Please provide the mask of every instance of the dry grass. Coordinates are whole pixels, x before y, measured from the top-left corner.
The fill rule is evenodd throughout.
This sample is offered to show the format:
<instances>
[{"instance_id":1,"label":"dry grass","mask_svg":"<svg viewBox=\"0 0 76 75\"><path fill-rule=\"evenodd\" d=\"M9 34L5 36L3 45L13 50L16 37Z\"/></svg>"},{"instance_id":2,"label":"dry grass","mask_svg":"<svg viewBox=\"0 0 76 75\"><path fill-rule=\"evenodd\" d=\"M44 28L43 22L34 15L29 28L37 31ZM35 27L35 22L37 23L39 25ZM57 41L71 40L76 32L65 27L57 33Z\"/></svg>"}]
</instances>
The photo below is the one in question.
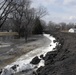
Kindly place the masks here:
<instances>
[{"instance_id":1,"label":"dry grass","mask_svg":"<svg viewBox=\"0 0 76 75\"><path fill-rule=\"evenodd\" d=\"M63 30L60 32L64 32L68 33L68 30Z\"/></svg>"},{"instance_id":2,"label":"dry grass","mask_svg":"<svg viewBox=\"0 0 76 75\"><path fill-rule=\"evenodd\" d=\"M16 32L0 32L0 36L14 36L19 34Z\"/></svg>"}]
</instances>

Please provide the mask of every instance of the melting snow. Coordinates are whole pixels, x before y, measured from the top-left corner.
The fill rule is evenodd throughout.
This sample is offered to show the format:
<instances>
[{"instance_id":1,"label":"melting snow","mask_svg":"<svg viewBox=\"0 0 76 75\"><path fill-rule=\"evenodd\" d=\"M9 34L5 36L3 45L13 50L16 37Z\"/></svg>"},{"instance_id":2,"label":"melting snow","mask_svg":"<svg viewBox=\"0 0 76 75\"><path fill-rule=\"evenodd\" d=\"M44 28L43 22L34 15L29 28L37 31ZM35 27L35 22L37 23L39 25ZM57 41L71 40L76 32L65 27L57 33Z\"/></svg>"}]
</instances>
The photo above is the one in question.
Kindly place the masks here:
<instances>
[{"instance_id":1,"label":"melting snow","mask_svg":"<svg viewBox=\"0 0 76 75\"><path fill-rule=\"evenodd\" d=\"M41 47L41 48L36 49L26 54L26 55L21 56L19 59L16 60L16 62L13 63L12 64L8 65L3 70L1 75L10 75L14 73L17 73L23 71L24 70L24 71L28 71L29 72L30 71L36 70L37 68L39 68L40 66L44 66L44 60L41 60L40 63L37 65L30 64L30 61L36 56L40 57L40 55L42 55L42 54L45 56L47 52L52 51L54 47L55 49L57 43L55 43L53 42L55 39L54 37L50 36L50 34L43 34L46 37L51 40L50 41L51 42L50 45L47 46L47 47ZM16 70L14 70L11 67L15 65L18 65L18 66L16 66ZM50 45L52 45L50 46ZM36 67L37 66L37 67Z\"/></svg>"}]
</instances>

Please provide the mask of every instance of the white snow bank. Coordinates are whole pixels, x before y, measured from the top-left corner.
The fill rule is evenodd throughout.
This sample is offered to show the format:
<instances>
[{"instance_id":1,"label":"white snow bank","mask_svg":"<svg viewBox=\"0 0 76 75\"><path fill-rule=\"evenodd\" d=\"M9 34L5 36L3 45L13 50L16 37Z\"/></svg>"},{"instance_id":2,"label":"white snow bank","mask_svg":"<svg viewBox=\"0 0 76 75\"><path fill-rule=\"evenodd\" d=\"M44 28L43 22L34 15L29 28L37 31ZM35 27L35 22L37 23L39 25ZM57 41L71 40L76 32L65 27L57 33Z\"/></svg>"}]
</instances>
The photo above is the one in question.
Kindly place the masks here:
<instances>
[{"instance_id":1,"label":"white snow bank","mask_svg":"<svg viewBox=\"0 0 76 75\"><path fill-rule=\"evenodd\" d=\"M1 75L11 75L12 73L17 73L17 72L20 72L24 70L26 71L27 70L29 72L30 69L31 71L36 69L39 68L40 66L44 66L44 60L41 60L40 63L38 65L32 65L32 64L30 64L30 61L36 56L40 57L40 55L42 55L43 54L45 56L47 52L52 51L54 47L55 48L56 47L56 43L53 42L56 39L48 34L43 34L46 37L51 40L50 41L51 42L50 45L47 46L47 47L41 47L41 48L36 49L26 54L26 55L21 56L19 59L16 60L17 61L5 67ZM13 70L11 68L13 65L19 65L16 67L16 70ZM6 69L8 70L5 72ZM38 67L36 68L36 66ZM52 45L50 46L50 45Z\"/></svg>"}]
</instances>

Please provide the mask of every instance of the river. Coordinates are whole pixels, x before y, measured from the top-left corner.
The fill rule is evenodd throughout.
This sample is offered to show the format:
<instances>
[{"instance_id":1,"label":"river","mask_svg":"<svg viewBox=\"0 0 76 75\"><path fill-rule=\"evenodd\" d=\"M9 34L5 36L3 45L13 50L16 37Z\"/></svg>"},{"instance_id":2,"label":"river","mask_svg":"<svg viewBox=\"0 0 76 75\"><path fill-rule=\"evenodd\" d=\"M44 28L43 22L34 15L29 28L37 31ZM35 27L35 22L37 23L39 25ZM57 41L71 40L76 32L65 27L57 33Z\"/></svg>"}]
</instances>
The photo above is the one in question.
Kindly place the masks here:
<instances>
[{"instance_id":1,"label":"river","mask_svg":"<svg viewBox=\"0 0 76 75\"><path fill-rule=\"evenodd\" d=\"M1 75L13 75L11 74L18 75L31 75L31 73L41 66L44 66L44 60L41 60L39 64L37 65L30 64L30 62L34 57L38 56L40 59L40 55L44 54L42 55L45 56L47 52L52 51L53 51L53 48L55 48L57 43L52 42L56 39L53 37L49 35L51 34L42 34L49 39L50 39L50 44L46 46L44 46L40 48L38 48L30 52L25 55L24 55L19 58L14 62L9 65L5 66L3 70L2 71ZM12 67L16 66L14 67L16 67L14 71L12 68ZM25 72L24 73L21 71L25 70ZM26 73L26 71L27 71L27 72Z\"/></svg>"}]
</instances>

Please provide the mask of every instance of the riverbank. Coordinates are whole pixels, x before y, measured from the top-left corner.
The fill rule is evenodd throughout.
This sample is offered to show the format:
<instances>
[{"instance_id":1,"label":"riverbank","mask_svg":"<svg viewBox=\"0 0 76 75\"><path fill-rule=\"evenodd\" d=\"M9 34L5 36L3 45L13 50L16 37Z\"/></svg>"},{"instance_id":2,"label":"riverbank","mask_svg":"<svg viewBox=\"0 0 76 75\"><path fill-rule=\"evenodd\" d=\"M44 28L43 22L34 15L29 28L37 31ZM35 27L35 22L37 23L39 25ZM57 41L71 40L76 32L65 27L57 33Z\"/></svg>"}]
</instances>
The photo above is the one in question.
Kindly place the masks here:
<instances>
[{"instance_id":1,"label":"riverbank","mask_svg":"<svg viewBox=\"0 0 76 75\"><path fill-rule=\"evenodd\" d=\"M24 55L23 55L14 62L4 67L1 73L1 75L12 75L10 74L19 75L24 75L22 74L31 75L34 73L32 72L36 72L36 70L42 66L44 66L45 62L44 63L43 56L44 58L47 53L48 52L54 50L53 48L55 48L57 43L58 42L54 43L55 40L56 39L48 34L44 34L45 38L47 38L48 39L50 43L48 43L48 44L41 47L33 50ZM37 58L34 60L32 59ZM46 41L46 43L47 43L47 42ZM33 62L34 62L34 63L33 64Z\"/></svg>"},{"instance_id":2,"label":"riverbank","mask_svg":"<svg viewBox=\"0 0 76 75\"><path fill-rule=\"evenodd\" d=\"M35 36L31 36L33 37L29 38L27 43L24 42L24 39L16 40L12 41L13 45L12 43L10 47L8 47L0 48L0 55L1 53L0 58L0 69L8 65L9 64L10 64L15 61L17 60L15 59L17 59L21 56L27 53L28 53L28 52L41 47L44 46L48 45L50 43L49 39L48 39L45 37L41 35L37 35Z\"/></svg>"},{"instance_id":3,"label":"riverbank","mask_svg":"<svg viewBox=\"0 0 76 75\"><path fill-rule=\"evenodd\" d=\"M38 69L37 71L38 75L76 75L76 33L56 33L55 32L54 37L57 39L55 40L59 42L59 46L58 44L57 47L54 49L57 51L48 52L46 55L44 61L45 59L45 66Z\"/></svg>"}]
</instances>

